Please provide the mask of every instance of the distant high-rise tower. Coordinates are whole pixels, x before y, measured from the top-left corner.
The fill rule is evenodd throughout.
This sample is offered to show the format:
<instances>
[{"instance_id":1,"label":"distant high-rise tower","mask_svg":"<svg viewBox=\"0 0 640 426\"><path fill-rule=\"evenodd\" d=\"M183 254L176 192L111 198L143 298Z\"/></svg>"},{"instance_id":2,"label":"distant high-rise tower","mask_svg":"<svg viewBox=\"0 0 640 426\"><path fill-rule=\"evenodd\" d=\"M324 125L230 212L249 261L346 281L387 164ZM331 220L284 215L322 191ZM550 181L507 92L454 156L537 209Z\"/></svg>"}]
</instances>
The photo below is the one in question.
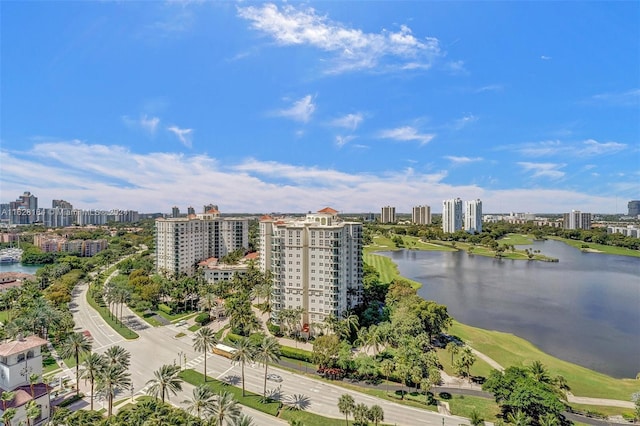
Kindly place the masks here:
<instances>
[{"instance_id":1,"label":"distant high-rise tower","mask_svg":"<svg viewBox=\"0 0 640 426\"><path fill-rule=\"evenodd\" d=\"M470 233L482 233L482 202L479 198L475 200L467 201L464 222L465 220L465 230Z\"/></svg>"},{"instance_id":2,"label":"distant high-rise tower","mask_svg":"<svg viewBox=\"0 0 640 426\"><path fill-rule=\"evenodd\" d=\"M188 216L195 215L195 209L191 206L190 205L187 209L187 214Z\"/></svg>"},{"instance_id":3,"label":"distant high-rise tower","mask_svg":"<svg viewBox=\"0 0 640 426\"><path fill-rule=\"evenodd\" d=\"M217 211L219 210L218 205L214 204L208 204L203 206L203 213L207 213L212 210L216 210Z\"/></svg>"},{"instance_id":4,"label":"distant high-rise tower","mask_svg":"<svg viewBox=\"0 0 640 426\"><path fill-rule=\"evenodd\" d=\"M17 200L9 203L9 222L12 224L29 224L38 220L38 206L37 197L26 190Z\"/></svg>"},{"instance_id":5,"label":"distant high-rise tower","mask_svg":"<svg viewBox=\"0 0 640 426\"><path fill-rule=\"evenodd\" d=\"M640 215L640 200L633 200L628 202L628 215L632 217L636 217Z\"/></svg>"},{"instance_id":6,"label":"distant high-rise tower","mask_svg":"<svg viewBox=\"0 0 640 426\"><path fill-rule=\"evenodd\" d=\"M564 219L564 229L574 230L575 229L583 229L587 230L591 229L591 213L583 213L577 210L572 210L572 213L566 213L563 215Z\"/></svg>"},{"instance_id":7,"label":"distant high-rise tower","mask_svg":"<svg viewBox=\"0 0 640 426\"><path fill-rule=\"evenodd\" d=\"M417 206L413 207L412 212L412 223L424 225L431 224L431 208L427 204L422 206Z\"/></svg>"},{"instance_id":8,"label":"distant high-rise tower","mask_svg":"<svg viewBox=\"0 0 640 426\"><path fill-rule=\"evenodd\" d=\"M180 217L180 210L177 206L173 206L175 207L172 207L172 213L171 217L173 218L177 218Z\"/></svg>"},{"instance_id":9,"label":"distant high-rise tower","mask_svg":"<svg viewBox=\"0 0 640 426\"><path fill-rule=\"evenodd\" d=\"M443 232L448 233L453 233L457 231L462 229L463 221L463 214L462 201L460 198L443 200L443 207L442 220Z\"/></svg>"},{"instance_id":10,"label":"distant high-rise tower","mask_svg":"<svg viewBox=\"0 0 640 426\"><path fill-rule=\"evenodd\" d=\"M383 223L395 223L396 221L396 216L395 207L387 206L381 208L381 218L380 222Z\"/></svg>"}]
</instances>

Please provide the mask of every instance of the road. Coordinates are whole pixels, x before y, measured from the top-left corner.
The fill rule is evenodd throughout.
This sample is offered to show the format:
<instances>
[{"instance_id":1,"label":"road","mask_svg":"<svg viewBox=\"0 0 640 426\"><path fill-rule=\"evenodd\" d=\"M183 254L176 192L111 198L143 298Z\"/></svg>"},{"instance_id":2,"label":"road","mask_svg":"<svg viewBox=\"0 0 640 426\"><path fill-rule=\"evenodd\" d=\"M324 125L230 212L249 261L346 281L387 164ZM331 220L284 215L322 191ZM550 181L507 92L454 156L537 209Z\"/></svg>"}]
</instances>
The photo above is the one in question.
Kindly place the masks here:
<instances>
[{"instance_id":1,"label":"road","mask_svg":"<svg viewBox=\"0 0 640 426\"><path fill-rule=\"evenodd\" d=\"M125 318L140 325L136 331L140 337L135 340L128 341L112 330L96 312L86 302L87 284L79 284L73 294L73 313L78 329L89 330L94 338L94 352L103 353L109 346L120 345L131 353L131 377L135 395L145 394L147 388L146 383L163 364L183 364L186 355L186 367L202 372L204 354L195 352L192 347L191 333L185 328L172 325L161 327L150 327L125 307L124 312ZM440 426L456 426L469 423L467 419L455 416L445 416L429 411L401 405L276 368L272 367L269 370L283 376L283 382L278 384L269 382L269 387L274 388L280 386L283 397L296 394L306 395L310 401L308 411L330 417L344 418L337 408L338 398L343 394L351 394L357 403L361 402L369 405L378 404L384 409L385 422L409 426L425 425ZM238 380L241 375L240 366L234 365L227 359L210 353L207 362L208 374L214 378ZM245 367L246 389L258 393L262 393L263 379L263 368L256 365ZM259 425L279 424L276 418L250 413ZM189 399L190 391L171 398L172 402ZM175 337L180 333L186 333L184 337Z\"/></svg>"}]
</instances>

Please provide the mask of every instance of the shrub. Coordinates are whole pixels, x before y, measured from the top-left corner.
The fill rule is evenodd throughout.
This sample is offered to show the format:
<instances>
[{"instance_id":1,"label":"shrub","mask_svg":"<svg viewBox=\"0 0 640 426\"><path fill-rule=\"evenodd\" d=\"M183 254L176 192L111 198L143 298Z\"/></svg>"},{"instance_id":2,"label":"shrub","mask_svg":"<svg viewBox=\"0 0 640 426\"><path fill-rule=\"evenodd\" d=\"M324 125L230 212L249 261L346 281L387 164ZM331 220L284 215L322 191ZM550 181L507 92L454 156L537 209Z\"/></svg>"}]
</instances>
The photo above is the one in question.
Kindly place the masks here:
<instances>
[{"instance_id":1,"label":"shrub","mask_svg":"<svg viewBox=\"0 0 640 426\"><path fill-rule=\"evenodd\" d=\"M172 308L165 304L159 304L157 309L169 315L173 314L172 313Z\"/></svg>"},{"instance_id":2,"label":"shrub","mask_svg":"<svg viewBox=\"0 0 640 426\"><path fill-rule=\"evenodd\" d=\"M268 323L267 321L267 327L270 333L276 336L282 336L282 334L280 326L274 324L269 321Z\"/></svg>"},{"instance_id":3,"label":"shrub","mask_svg":"<svg viewBox=\"0 0 640 426\"><path fill-rule=\"evenodd\" d=\"M281 354L283 357L290 358L311 363L313 362L313 357L312 352L301 349L298 349L285 346L281 346Z\"/></svg>"},{"instance_id":4,"label":"shrub","mask_svg":"<svg viewBox=\"0 0 640 426\"><path fill-rule=\"evenodd\" d=\"M200 313L202 314L198 314L194 319L195 322L201 324L199 325L204 325L208 323L210 320L208 313Z\"/></svg>"}]
</instances>

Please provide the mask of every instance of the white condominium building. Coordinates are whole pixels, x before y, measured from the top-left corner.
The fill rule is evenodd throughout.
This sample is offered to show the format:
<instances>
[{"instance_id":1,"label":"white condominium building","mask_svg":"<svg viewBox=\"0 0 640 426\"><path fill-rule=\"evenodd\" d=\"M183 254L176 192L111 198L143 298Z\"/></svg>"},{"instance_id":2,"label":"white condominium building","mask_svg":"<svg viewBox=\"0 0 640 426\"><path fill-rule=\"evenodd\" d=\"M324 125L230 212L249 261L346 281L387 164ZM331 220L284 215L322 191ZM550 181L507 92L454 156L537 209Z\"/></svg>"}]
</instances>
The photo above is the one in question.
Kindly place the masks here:
<instances>
[{"instance_id":1,"label":"white condominium building","mask_svg":"<svg viewBox=\"0 0 640 426\"><path fill-rule=\"evenodd\" d=\"M443 205L442 222L443 232L448 233L453 233L457 231L462 229L462 223L463 225L462 217L463 219L462 201L460 198L443 200Z\"/></svg>"},{"instance_id":2,"label":"white condominium building","mask_svg":"<svg viewBox=\"0 0 640 426\"><path fill-rule=\"evenodd\" d=\"M387 206L381 208L381 218L380 222L383 223L395 223L396 221L396 214L395 207Z\"/></svg>"},{"instance_id":3,"label":"white condominium building","mask_svg":"<svg viewBox=\"0 0 640 426\"><path fill-rule=\"evenodd\" d=\"M464 204L466 204L465 219L465 228L466 232L471 233L482 233L482 202L479 198L475 200L468 201Z\"/></svg>"},{"instance_id":4,"label":"white condominium building","mask_svg":"<svg viewBox=\"0 0 640 426\"><path fill-rule=\"evenodd\" d=\"M412 223L417 224L424 225L431 224L431 208L427 204L423 206L417 206L413 207L412 212Z\"/></svg>"},{"instance_id":5,"label":"white condominium building","mask_svg":"<svg viewBox=\"0 0 640 426\"><path fill-rule=\"evenodd\" d=\"M240 218L221 218L216 210L208 213L195 215L183 218L157 218L155 225L156 259L156 272L168 275L185 274L194 275L198 262L211 257L219 258L238 249L248 248L248 219Z\"/></svg>"},{"instance_id":6,"label":"white condominium building","mask_svg":"<svg viewBox=\"0 0 640 426\"><path fill-rule=\"evenodd\" d=\"M320 323L329 315L339 316L344 312L357 306L362 300L362 223L346 222L337 217L337 211L328 207L313 214L308 214L303 218L283 218L277 219L267 216L262 217L260 221L260 267L262 271L270 270L273 275L274 285L272 296L272 317L276 322L281 309L302 308L303 312L302 321L303 327L312 323Z\"/></svg>"},{"instance_id":7,"label":"white condominium building","mask_svg":"<svg viewBox=\"0 0 640 426\"><path fill-rule=\"evenodd\" d=\"M592 221L590 213L583 213L577 210L572 210L572 213L564 213L563 218L564 229L573 230L580 229L591 230L591 221Z\"/></svg>"}]
</instances>

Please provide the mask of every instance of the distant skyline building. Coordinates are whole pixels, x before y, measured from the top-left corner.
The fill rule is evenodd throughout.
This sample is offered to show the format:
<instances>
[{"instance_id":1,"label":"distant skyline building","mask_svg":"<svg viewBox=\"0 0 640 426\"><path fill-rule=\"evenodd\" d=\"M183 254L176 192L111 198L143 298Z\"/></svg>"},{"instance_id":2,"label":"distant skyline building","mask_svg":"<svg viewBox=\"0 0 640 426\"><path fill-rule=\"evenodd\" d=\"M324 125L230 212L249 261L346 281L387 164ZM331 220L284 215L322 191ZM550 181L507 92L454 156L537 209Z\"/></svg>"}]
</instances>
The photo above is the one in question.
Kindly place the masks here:
<instances>
[{"instance_id":1,"label":"distant skyline building","mask_svg":"<svg viewBox=\"0 0 640 426\"><path fill-rule=\"evenodd\" d=\"M412 223L417 224L423 225L427 225L432 223L431 210L430 206L426 205L418 206L413 207L412 212Z\"/></svg>"},{"instance_id":2,"label":"distant skyline building","mask_svg":"<svg viewBox=\"0 0 640 426\"><path fill-rule=\"evenodd\" d=\"M628 216L634 217L638 217L640 214L640 200L633 200L628 202Z\"/></svg>"},{"instance_id":3,"label":"distant skyline building","mask_svg":"<svg viewBox=\"0 0 640 426\"><path fill-rule=\"evenodd\" d=\"M38 220L38 198L30 193L30 192L26 191L14 201L8 203L3 206L3 218L10 224L19 224L17 225L32 224Z\"/></svg>"},{"instance_id":4,"label":"distant skyline building","mask_svg":"<svg viewBox=\"0 0 640 426\"><path fill-rule=\"evenodd\" d=\"M175 206L173 207L172 208L172 212L171 217L174 218L179 218L180 216L180 211L179 207Z\"/></svg>"},{"instance_id":5,"label":"distant skyline building","mask_svg":"<svg viewBox=\"0 0 640 426\"><path fill-rule=\"evenodd\" d=\"M362 302L363 285L362 280L362 223L344 221L337 215L337 211L328 207L315 213L310 213L302 218L276 218L264 215L259 222L259 264L262 271L270 271L273 277L273 289L271 298L272 318L277 322L279 312L285 309L302 309L302 324L303 332L312 332L305 326L315 323L321 323L329 316L340 318L341 314L352 309Z\"/></svg>"},{"instance_id":6,"label":"distant skyline building","mask_svg":"<svg viewBox=\"0 0 640 426\"><path fill-rule=\"evenodd\" d=\"M464 220L465 224L464 227L466 232L473 233L482 233L482 202L479 198L475 200L467 201L465 204L465 215Z\"/></svg>"},{"instance_id":7,"label":"distant skyline building","mask_svg":"<svg viewBox=\"0 0 640 426\"><path fill-rule=\"evenodd\" d=\"M579 229L583 229L587 230L591 229L592 214L588 213L584 213L578 210L572 210L572 213L565 213L563 216L563 225L564 229L572 230Z\"/></svg>"},{"instance_id":8,"label":"distant skyline building","mask_svg":"<svg viewBox=\"0 0 640 426\"><path fill-rule=\"evenodd\" d=\"M380 222L383 223L395 223L396 221L396 211L395 207L387 206L381 208L381 217Z\"/></svg>"},{"instance_id":9,"label":"distant skyline building","mask_svg":"<svg viewBox=\"0 0 640 426\"><path fill-rule=\"evenodd\" d=\"M453 233L462 229L463 223L463 207L461 198L443 200L442 223L442 228L444 233Z\"/></svg>"},{"instance_id":10,"label":"distant skyline building","mask_svg":"<svg viewBox=\"0 0 640 426\"><path fill-rule=\"evenodd\" d=\"M187 216L195 215L195 208L191 206L190 205L187 209Z\"/></svg>"},{"instance_id":11,"label":"distant skyline building","mask_svg":"<svg viewBox=\"0 0 640 426\"><path fill-rule=\"evenodd\" d=\"M203 206L203 213L207 213L212 210L218 211L219 209L217 204L208 204Z\"/></svg>"}]
</instances>

